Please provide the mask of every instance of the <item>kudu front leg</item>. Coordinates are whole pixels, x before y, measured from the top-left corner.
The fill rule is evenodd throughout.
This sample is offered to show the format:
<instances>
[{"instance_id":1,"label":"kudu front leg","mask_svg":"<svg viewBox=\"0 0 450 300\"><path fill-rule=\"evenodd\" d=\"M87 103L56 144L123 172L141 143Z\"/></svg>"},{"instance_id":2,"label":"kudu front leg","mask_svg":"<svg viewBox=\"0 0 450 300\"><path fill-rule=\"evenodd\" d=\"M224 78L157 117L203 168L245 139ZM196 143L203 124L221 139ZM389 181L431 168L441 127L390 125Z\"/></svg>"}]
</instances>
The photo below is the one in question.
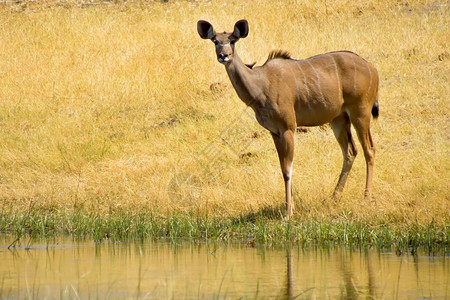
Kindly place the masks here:
<instances>
[{"instance_id":1,"label":"kudu front leg","mask_svg":"<svg viewBox=\"0 0 450 300\"><path fill-rule=\"evenodd\" d=\"M292 169L294 153L294 130L287 130L277 135L272 133L272 137L274 141L276 147L285 184L286 206L286 220L289 220L292 216L293 212L292 189L291 185Z\"/></svg>"}]
</instances>

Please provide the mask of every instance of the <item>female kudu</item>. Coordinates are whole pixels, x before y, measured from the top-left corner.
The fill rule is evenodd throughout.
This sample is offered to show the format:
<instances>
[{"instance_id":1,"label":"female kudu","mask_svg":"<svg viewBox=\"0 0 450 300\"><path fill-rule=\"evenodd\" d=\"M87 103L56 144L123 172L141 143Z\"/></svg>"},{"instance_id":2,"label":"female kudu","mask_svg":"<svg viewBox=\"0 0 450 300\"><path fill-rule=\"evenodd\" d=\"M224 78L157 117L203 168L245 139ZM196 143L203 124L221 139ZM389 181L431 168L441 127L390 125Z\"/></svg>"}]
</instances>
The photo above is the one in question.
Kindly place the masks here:
<instances>
[{"instance_id":1,"label":"female kudu","mask_svg":"<svg viewBox=\"0 0 450 300\"><path fill-rule=\"evenodd\" d=\"M354 127L363 149L367 168L365 198L370 200L370 192L373 173L375 150L370 131L371 116L378 118L378 104L377 97L379 80L377 70L368 62L352 52L340 51L322 54L301 60L292 59L287 52L280 51L272 52L263 66L255 67L244 64L235 51L235 43L248 35L249 29L247 20L240 20L235 25L232 33L216 33L210 23L200 20L197 25L198 32L201 38L214 41L218 61L225 65L226 71L240 99L254 110L258 123L271 132L278 154L285 184L287 219L291 218L293 211L293 205L291 193L291 180L294 151L294 133L297 126L316 126L330 123L343 154L343 167L333 196L338 197L343 188L357 153L356 147L351 134L351 124Z\"/></svg>"}]
</instances>

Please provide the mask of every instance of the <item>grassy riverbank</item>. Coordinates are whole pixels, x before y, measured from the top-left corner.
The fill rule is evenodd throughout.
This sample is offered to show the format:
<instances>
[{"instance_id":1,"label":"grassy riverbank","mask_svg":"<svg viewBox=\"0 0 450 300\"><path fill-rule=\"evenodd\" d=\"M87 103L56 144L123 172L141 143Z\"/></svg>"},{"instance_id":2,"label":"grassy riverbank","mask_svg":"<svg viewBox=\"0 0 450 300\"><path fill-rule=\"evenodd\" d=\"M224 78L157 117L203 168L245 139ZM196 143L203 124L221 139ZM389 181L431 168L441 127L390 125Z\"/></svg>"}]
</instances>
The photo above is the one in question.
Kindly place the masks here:
<instances>
[{"instance_id":1,"label":"grassy riverbank","mask_svg":"<svg viewBox=\"0 0 450 300\"><path fill-rule=\"evenodd\" d=\"M24 244L29 237L51 237L59 235L70 235L76 238L92 238L98 241L109 239L115 241L144 240L168 240L175 243L185 240L196 242L220 242L228 243L233 242L244 243L251 247L258 245L314 245L319 246L342 245L361 247L392 248L401 251L414 251L418 248L424 248L431 252L449 251L449 235L448 228L431 224L427 226L412 224L407 226L402 224L369 224L363 221L340 219L295 220L290 222L283 221L275 216L269 216L267 212L232 218L219 218L189 215L174 215L164 218L158 217L150 213L118 213L107 216L79 212L63 215L32 213L24 215L10 216L3 216L0 222L0 230L12 234L19 240Z\"/></svg>"},{"instance_id":2,"label":"grassy riverbank","mask_svg":"<svg viewBox=\"0 0 450 300\"><path fill-rule=\"evenodd\" d=\"M130 1L124 2L42 1L0 2L0 230L20 235L26 233L41 235L67 233L80 236L127 238L227 238L254 239L262 243L289 241L299 242L328 242L386 245L393 243L427 245L448 242L450 201L449 68L449 7L447 1L412 1L259 1L257 6L250 2L214 1ZM280 48L288 51L297 59L329 51L344 49L356 52L376 66L380 75L380 117L371 128L377 149L372 203L362 201L365 170L363 154L359 153L340 201L330 200L342 164L341 151L329 127L304 129L297 133L293 180L295 207L293 223L282 222L284 187L275 148L269 134L260 127L235 94L224 69L216 60L212 43L200 39L196 31L196 20L207 19L219 30L232 30L235 21L242 18L249 20L250 34L235 46L244 62L262 64L271 50Z\"/></svg>"}]
</instances>

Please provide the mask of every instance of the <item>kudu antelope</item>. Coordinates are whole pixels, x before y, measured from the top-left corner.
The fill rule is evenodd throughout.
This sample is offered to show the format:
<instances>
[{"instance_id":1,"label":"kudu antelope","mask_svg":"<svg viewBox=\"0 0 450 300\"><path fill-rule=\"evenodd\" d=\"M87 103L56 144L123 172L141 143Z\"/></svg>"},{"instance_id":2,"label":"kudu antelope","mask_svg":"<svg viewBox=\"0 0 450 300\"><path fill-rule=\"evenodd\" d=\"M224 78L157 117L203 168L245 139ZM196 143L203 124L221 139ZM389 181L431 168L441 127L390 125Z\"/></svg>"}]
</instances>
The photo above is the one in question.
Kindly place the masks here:
<instances>
[{"instance_id":1,"label":"kudu antelope","mask_svg":"<svg viewBox=\"0 0 450 300\"><path fill-rule=\"evenodd\" d=\"M292 59L287 52L277 51L270 53L267 61L262 66L256 67L244 64L235 51L235 43L248 35L249 29L247 20L240 20L235 24L233 32L217 33L207 21L200 20L196 25L200 37L214 42L218 61L224 65L232 84L241 100L253 109L260 125L270 131L277 150L285 185L287 220L292 216L293 208L291 185L292 168L294 152L294 134L298 126L316 126L330 123L343 154L343 167L333 195L336 199L343 189L348 175L357 153L356 147L351 134L351 125L353 125L363 149L367 168L365 194L365 198L369 200L373 173L375 150L370 131L371 116L378 118L378 102L377 97L379 81L377 71L371 64L356 54L348 51L339 51L322 54L301 60Z\"/></svg>"}]
</instances>

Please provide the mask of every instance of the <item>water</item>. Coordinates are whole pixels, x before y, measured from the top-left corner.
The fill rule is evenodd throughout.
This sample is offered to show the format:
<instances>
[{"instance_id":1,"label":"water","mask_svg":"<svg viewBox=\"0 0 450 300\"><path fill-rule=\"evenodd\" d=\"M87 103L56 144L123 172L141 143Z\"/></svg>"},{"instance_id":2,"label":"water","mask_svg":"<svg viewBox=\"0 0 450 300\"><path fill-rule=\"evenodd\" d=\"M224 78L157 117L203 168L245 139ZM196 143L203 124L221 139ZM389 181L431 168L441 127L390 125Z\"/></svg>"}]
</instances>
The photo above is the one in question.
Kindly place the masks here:
<instances>
[{"instance_id":1,"label":"water","mask_svg":"<svg viewBox=\"0 0 450 300\"><path fill-rule=\"evenodd\" d=\"M45 242L32 240L27 247L29 240L20 240L14 248L6 249L14 239L10 237L0 237L0 298L21 299L25 298L68 299L119 299L132 298L155 299L286 299L290 297L298 299L373 299L446 299L450 297L450 265L448 256L407 255L373 250L355 250L339 247L329 249L303 248L279 249L241 245L224 246L184 243L177 245L166 243L117 243L106 241L99 243L91 241L75 242L69 238L60 238Z\"/></svg>"}]
</instances>

